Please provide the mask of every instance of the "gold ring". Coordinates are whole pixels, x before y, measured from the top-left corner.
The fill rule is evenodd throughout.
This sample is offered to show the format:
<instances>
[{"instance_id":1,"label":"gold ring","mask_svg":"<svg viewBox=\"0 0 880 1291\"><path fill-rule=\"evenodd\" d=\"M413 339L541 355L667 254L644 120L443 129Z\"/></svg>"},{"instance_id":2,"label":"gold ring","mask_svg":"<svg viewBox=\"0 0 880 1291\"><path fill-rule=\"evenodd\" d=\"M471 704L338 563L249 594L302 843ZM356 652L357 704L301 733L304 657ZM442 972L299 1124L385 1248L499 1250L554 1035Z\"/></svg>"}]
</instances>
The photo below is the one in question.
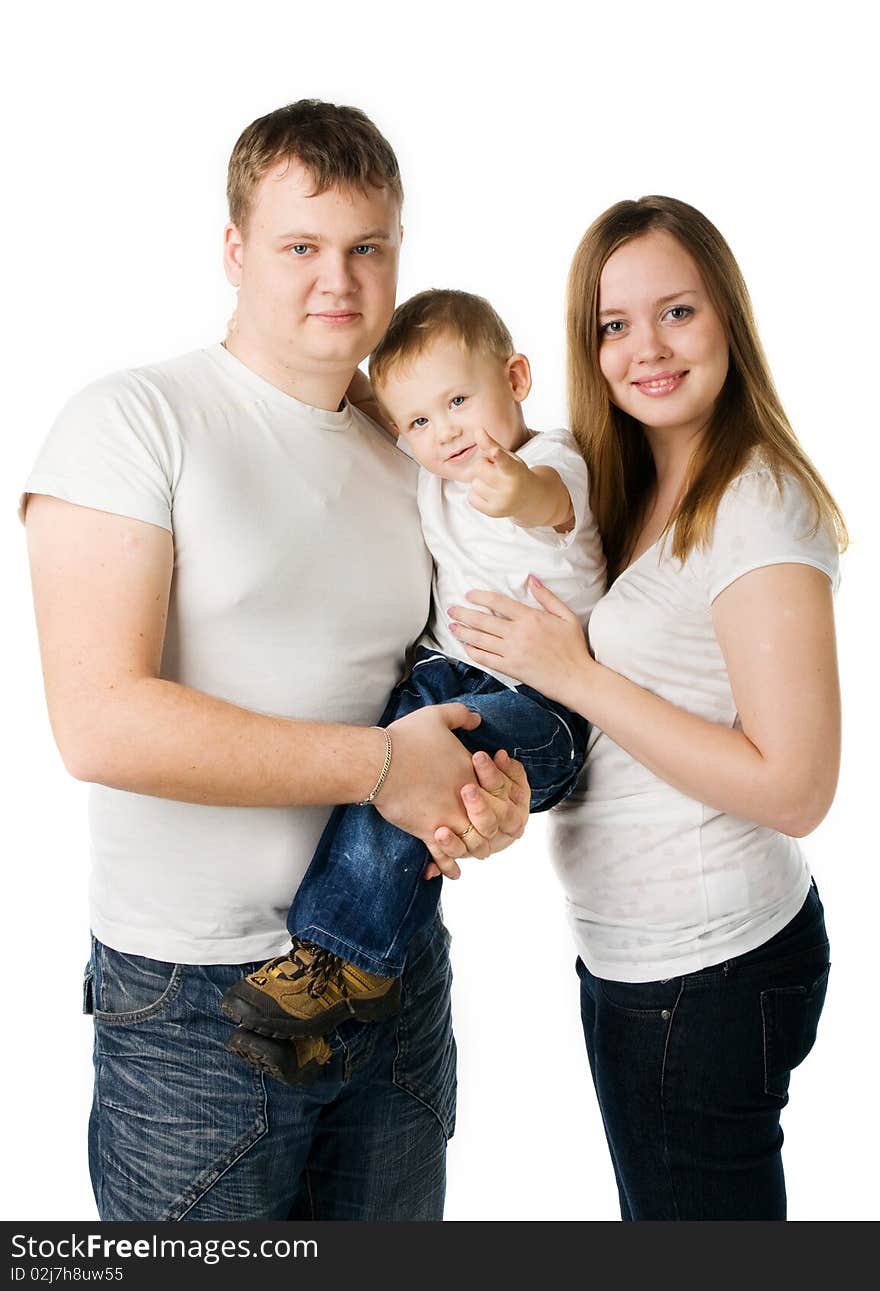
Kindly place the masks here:
<instances>
[{"instance_id":1,"label":"gold ring","mask_svg":"<svg viewBox=\"0 0 880 1291\"><path fill-rule=\"evenodd\" d=\"M469 833L473 831L475 827L471 823L467 827L459 836L462 841L465 841Z\"/></svg>"}]
</instances>

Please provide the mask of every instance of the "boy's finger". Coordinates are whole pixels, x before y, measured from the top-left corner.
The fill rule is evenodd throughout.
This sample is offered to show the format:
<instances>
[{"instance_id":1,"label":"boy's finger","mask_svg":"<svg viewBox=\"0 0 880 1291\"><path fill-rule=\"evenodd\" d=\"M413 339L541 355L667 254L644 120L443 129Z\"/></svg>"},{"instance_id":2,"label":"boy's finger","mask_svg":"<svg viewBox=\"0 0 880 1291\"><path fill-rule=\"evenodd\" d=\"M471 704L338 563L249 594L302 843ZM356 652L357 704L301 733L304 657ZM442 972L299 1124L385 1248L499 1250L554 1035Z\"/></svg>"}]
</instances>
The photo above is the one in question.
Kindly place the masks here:
<instances>
[{"instance_id":1,"label":"boy's finger","mask_svg":"<svg viewBox=\"0 0 880 1291\"><path fill-rule=\"evenodd\" d=\"M471 481L481 481L488 485L496 476L495 466L491 461L483 456L477 462L473 470Z\"/></svg>"},{"instance_id":2,"label":"boy's finger","mask_svg":"<svg viewBox=\"0 0 880 1291\"><path fill-rule=\"evenodd\" d=\"M481 426L476 429L475 434L475 441L484 457L490 461L494 462L502 451L501 447L488 433L485 428Z\"/></svg>"}]
</instances>

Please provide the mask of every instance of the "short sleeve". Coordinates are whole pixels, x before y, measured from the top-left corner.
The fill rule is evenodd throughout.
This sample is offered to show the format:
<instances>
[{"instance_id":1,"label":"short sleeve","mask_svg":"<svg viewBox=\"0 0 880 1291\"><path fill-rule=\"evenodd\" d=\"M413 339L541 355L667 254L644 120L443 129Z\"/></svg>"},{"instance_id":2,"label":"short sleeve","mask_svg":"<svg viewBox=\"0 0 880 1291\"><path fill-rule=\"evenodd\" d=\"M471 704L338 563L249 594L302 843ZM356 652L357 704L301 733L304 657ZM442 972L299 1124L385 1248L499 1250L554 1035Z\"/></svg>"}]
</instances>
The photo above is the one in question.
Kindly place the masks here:
<instances>
[{"instance_id":1,"label":"short sleeve","mask_svg":"<svg viewBox=\"0 0 880 1291\"><path fill-rule=\"evenodd\" d=\"M178 430L160 393L134 372L123 372L96 382L75 395L61 412L43 444L24 487L19 513L23 517L29 493L45 494L86 507L134 518L171 530L173 495L182 457Z\"/></svg>"},{"instance_id":2,"label":"short sleeve","mask_svg":"<svg viewBox=\"0 0 880 1291\"><path fill-rule=\"evenodd\" d=\"M560 534L551 527L529 531L560 547L569 546L581 532L586 523L593 524L588 501L588 476L586 464L570 431L566 429L555 429L536 433L517 453L529 467L546 466L557 471L571 498L575 520L572 530Z\"/></svg>"},{"instance_id":3,"label":"short sleeve","mask_svg":"<svg viewBox=\"0 0 880 1291\"><path fill-rule=\"evenodd\" d=\"M405 435L400 434L397 439L397 448L401 451L412 461L417 461L416 457L409 444Z\"/></svg>"},{"instance_id":4,"label":"short sleeve","mask_svg":"<svg viewBox=\"0 0 880 1291\"><path fill-rule=\"evenodd\" d=\"M719 506L711 541L706 553L706 575L709 600L713 600L735 580L756 569L776 564L794 563L810 565L826 573L836 591L839 577L837 544L825 524L816 524L817 514L802 485L790 476L783 476L778 485L770 469L761 467L748 470L730 485Z\"/></svg>"}]
</instances>

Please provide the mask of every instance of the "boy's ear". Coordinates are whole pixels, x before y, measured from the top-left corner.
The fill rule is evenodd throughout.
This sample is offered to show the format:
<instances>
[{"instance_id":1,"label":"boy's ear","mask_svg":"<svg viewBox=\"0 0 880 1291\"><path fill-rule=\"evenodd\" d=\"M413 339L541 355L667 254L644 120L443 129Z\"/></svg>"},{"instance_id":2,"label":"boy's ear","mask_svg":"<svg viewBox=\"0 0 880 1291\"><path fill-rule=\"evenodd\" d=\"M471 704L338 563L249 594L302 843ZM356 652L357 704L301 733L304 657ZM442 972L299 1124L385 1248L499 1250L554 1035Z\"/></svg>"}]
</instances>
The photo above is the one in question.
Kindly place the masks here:
<instances>
[{"instance_id":1,"label":"boy's ear","mask_svg":"<svg viewBox=\"0 0 880 1291\"><path fill-rule=\"evenodd\" d=\"M525 400L531 389L532 381L529 361L525 355L516 352L506 363L506 372L512 395L515 401L519 403Z\"/></svg>"}]
</instances>

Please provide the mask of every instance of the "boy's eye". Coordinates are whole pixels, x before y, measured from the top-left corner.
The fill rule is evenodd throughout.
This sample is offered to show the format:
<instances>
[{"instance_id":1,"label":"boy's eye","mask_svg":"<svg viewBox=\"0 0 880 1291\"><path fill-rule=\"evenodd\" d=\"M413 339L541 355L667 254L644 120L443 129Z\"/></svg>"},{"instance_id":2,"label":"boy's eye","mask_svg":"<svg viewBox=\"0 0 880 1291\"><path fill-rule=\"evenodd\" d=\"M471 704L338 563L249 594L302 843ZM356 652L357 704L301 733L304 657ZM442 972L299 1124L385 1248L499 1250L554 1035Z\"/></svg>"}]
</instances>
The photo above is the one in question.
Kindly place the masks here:
<instances>
[{"instance_id":1,"label":"boy's eye","mask_svg":"<svg viewBox=\"0 0 880 1291\"><path fill-rule=\"evenodd\" d=\"M451 406L455 408L462 406L466 399L466 396L461 395L457 396L454 396L450 401Z\"/></svg>"},{"instance_id":2,"label":"boy's eye","mask_svg":"<svg viewBox=\"0 0 880 1291\"><path fill-rule=\"evenodd\" d=\"M420 429L428 424L428 419L425 417L417 417L410 424L410 429Z\"/></svg>"}]
</instances>

